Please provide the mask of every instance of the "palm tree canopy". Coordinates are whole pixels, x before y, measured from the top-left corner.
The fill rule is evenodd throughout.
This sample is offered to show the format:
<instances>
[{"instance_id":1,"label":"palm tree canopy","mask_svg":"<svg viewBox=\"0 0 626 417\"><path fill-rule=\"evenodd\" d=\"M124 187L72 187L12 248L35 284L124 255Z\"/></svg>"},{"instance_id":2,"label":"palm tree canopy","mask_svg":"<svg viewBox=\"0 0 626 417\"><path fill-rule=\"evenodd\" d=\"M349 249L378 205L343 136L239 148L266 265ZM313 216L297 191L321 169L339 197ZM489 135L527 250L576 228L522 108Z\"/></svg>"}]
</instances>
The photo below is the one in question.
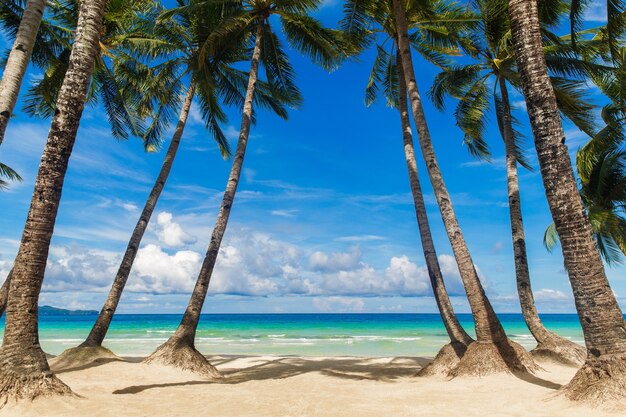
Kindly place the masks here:
<instances>
[{"instance_id":1,"label":"palm tree canopy","mask_svg":"<svg viewBox=\"0 0 626 417\"><path fill-rule=\"evenodd\" d=\"M493 1L477 0L473 2L481 21L460 45L467 56L473 58L474 62L449 66L436 76L429 94L435 106L441 110L445 109L445 99L448 95L459 100L454 113L458 125L464 133L464 143L472 155L487 160L491 157L485 134L488 123L488 113L494 109L501 130L502 103L498 85L500 78L518 90L521 86L516 64L508 18L506 1ZM544 49L547 64L551 74L551 80L562 116L570 120L583 132L592 135L596 132L594 108L587 96L587 82L590 76L601 76L610 72L611 68L599 63L591 62L582 58L580 50L587 51L597 47L598 41L586 41L581 44L578 52L572 49L568 36L558 37L549 31L549 26L558 21L558 16L566 9L560 1L552 1L543 4L542 10ZM513 128L513 134L516 145L518 163L527 168L531 168L523 153L523 136L518 129ZM513 116L513 126L519 125L518 120Z\"/></svg>"},{"instance_id":2,"label":"palm tree canopy","mask_svg":"<svg viewBox=\"0 0 626 417\"><path fill-rule=\"evenodd\" d=\"M124 66L117 70L125 75L128 88L138 92L146 90L155 92L144 96L136 105L141 115L151 115L152 122L144 134L145 145L150 149L158 148L164 130L170 122L173 109L178 108L186 78L195 85L202 118L218 144L224 156L230 155L230 148L226 137L218 124L227 120L222 105L238 107L243 106L247 84L248 73L237 68L236 63L248 61L252 53L248 46L250 34L243 32L227 37L215 39L214 34L224 22L240 10L235 3L180 1L176 9L166 10L157 4L150 12L139 17L138 31L124 40L131 53L141 58L132 60L123 60ZM270 110L282 118L288 118L287 107L297 107L301 102L301 96L270 82L259 81L254 101L257 106ZM205 48L210 37L212 44L210 51ZM152 76L133 77L136 72ZM146 60L154 62L153 66L146 64Z\"/></svg>"}]
</instances>

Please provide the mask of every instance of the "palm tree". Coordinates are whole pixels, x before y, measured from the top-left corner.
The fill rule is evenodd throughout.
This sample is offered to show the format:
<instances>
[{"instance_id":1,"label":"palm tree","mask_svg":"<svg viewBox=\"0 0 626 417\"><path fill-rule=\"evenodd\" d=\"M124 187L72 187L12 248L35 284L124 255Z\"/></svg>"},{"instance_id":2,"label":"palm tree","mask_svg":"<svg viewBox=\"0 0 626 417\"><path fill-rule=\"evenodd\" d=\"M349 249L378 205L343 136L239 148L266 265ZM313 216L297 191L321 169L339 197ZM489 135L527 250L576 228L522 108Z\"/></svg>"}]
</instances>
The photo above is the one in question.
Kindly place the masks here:
<instances>
[{"instance_id":1,"label":"palm tree","mask_svg":"<svg viewBox=\"0 0 626 417\"><path fill-rule=\"evenodd\" d=\"M101 98L111 126L113 136L119 139L127 139L130 134L143 135L144 127L134 105L141 97L152 97L143 89L129 89L127 81L123 86L122 81L133 79L141 79L140 75L127 70L124 77L119 77L115 67L127 69L134 58L123 52L122 46L128 46L128 37L135 36L135 29L129 23L138 11L145 10L150 0L138 0L131 2L116 0L109 0L106 7L104 29L100 39L99 54L96 59L95 72L88 95L89 101L94 102L97 97ZM42 21L32 48L32 61L34 65L45 69L44 77L33 85L27 93L25 111L29 114L40 117L52 117L64 77L68 68L71 51L71 36L77 24L79 6L75 0L69 0L64 2L54 1L49 5L50 18ZM9 33L18 34L27 11L17 2L4 2L0 7L0 19ZM9 185L2 178L21 181L19 174L0 162L0 190ZM8 276L0 291L0 317L5 310L10 278ZM153 129L145 133L152 140L157 131ZM159 77L148 74L158 82ZM172 86L158 86L167 89Z\"/></svg>"},{"instance_id":2,"label":"palm tree","mask_svg":"<svg viewBox=\"0 0 626 417\"><path fill-rule=\"evenodd\" d=\"M40 346L38 336L38 299L43 280L49 248L62 191L65 174L86 99L103 20L105 0L81 1L77 31L70 58L70 63L61 90L37 176L33 195L20 246L13 270L8 300L5 331L0 354L0 395L5 402L11 399L27 398L32 399L43 395L58 394L67 394L72 391L50 371L45 355Z\"/></svg>"},{"instance_id":3,"label":"palm tree","mask_svg":"<svg viewBox=\"0 0 626 417\"><path fill-rule=\"evenodd\" d=\"M239 4L240 9L224 20L200 48L200 56L208 54L218 41L246 34L251 44L254 39L254 44L238 142L224 195L211 238L195 287L181 321L174 334L144 361L148 363L156 362L194 371L211 378L219 377L219 373L194 346L195 336L205 298L232 207L241 173L253 115L253 105L258 78L259 64L262 63L269 83L292 97L292 102L299 101L300 93L294 81L295 75L281 44L270 23L270 16L277 15L280 19L283 31L290 45L325 68L332 68L339 56L338 39L336 32L325 28L316 20L308 15L320 5L319 0L289 0L277 2L266 0L251 0ZM202 3L183 8L198 13L206 13L206 5Z\"/></svg>"},{"instance_id":4,"label":"palm tree","mask_svg":"<svg viewBox=\"0 0 626 417\"><path fill-rule=\"evenodd\" d=\"M626 151L616 146L611 146L598 152L594 147L594 138L577 152L577 168L580 185L579 191L584 208L589 219L598 248L603 259L609 265L622 263L626 252L626 219L624 215L626 204ZM551 252L558 243L558 236L553 223L547 229L544 235L544 245Z\"/></svg>"},{"instance_id":5,"label":"palm tree","mask_svg":"<svg viewBox=\"0 0 626 417\"><path fill-rule=\"evenodd\" d=\"M16 103L26 69L29 63L46 4L46 0L27 0L26 4L20 19L19 26L15 32L15 37L13 45L5 65L3 74L0 83L0 145L3 141L6 129ZM4 173L8 178L13 179L11 175Z\"/></svg>"},{"instance_id":6,"label":"palm tree","mask_svg":"<svg viewBox=\"0 0 626 417\"><path fill-rule=\"evenodd\" d=\"M17 100L23 78L30 59L46 4L46 0L28 0L22 12L19 16L19 23L9 31L15 37L13 45L5 64L2 77L0 81L0 146L3 141L7 127ZM22 181L20 175L6 164L0 163L0 190L8 187L8 181ZM1 9L8 9L12 6L7 3ZM0 20L4 20L4 13L0 10Z\"/></svg>"},{"instance_id":7,"label":"palm tree","mask_svg":"<svg viewBox=\"0 0 626 417\"><path fill-rule=\"evenodd\" d=\"M0 190L8 188L8 181L6 180L13 181L22 181L21 176L17 172L7 165L0 162Z\"/></svg>"},{"instance_id":8,"label":"palm tree","mask_svg":"<svg viewBox=\"0 0 626 417\"><path fill-rule=\"evenodd\" d=\"M88 102L93 105L100 100L107 115L113 136L117 139L126 139L130 136L143 136L144 127L140 116L135 109L139 96L130 94L131 90L127 84L128 74L126 78L117 76L117 70L120 66L129 67L128 61L132 61L134 57L126 53L129 43L138 32L136 15L146 13L153 4L152 0L109 0L106 5L104 24L100 39L99 52L96 58L93 76L88 95ZM42 32L38 37L33 54L33 63L44 71L44 76L30 87L26 95L24 110L28 115L40 117L52 117L62 82L68 67L71 48L71 34L77 24L79 4L77 0L52 1L49 7L50 16L42 24ZM8 19L7 24L14 24L14 19ZM133 74L137 79L140 74Z\"/></svg>"},{"instance_id":9,"label":"palm tree","mask_svg":"<svg viewBox=\"0 0 626 417\"><path fill-rule=\"evenodd\" d=\"M449 375L454 376L467 374L480 375L503 371L526 372L536 370L536 365L529 354L519 345L509 340L485 293L480 281L454 211L449 194L438 166L416 81L410 49L406 8L402 0L393 0L393 11L398 34L397 42L412 108L422 152L447 233L453 250L474 318L477 342L471 344L457 366L450 371Z\"/></svg>"},{"instance_id":10,"label":"palm tree","mask_svg":"<svg viewBox=\"0 0 626 417\"><path fill-rule=\"evenodd\" d=\"M469 55L477 62L447 68L437 76L430 91L430 95L436 107L443 111L445 95L451 95L459 100L455 113L457 124L465 134L464 142L472 154L487 160L490 156L484 136L488 110L495 109L500 133L505 145L507 184L517 288L524 320L538 344L532 352L535 357L554 359L568 364L579 365L583 363L586 355L584 348L546 329L537 313L531 287L520 199L517 164L530 169L520 149L520 135L516 128L508 91L509 85L516 89L519 85L519 75L515 67L515 59L510 42L510 33L505 1L491 1L478 0L473 3L479 12L481 23L475 33L469 36L464 46ZM558 74L551 77L561 111L582 129L592 131L593 106L586 104L581 93L585 80L574 80L563 76L575 74L584 76L586 69L603 70L588 63L574 59L568 43L564 44L544 29L550 42L545 48L553 72ZM558 16L558 13L545 13L550 16Z\"/></svg>"},{"instance_id":11,"label":"palm tree","mask_svg":"<svg viewBox=\"0 0 626 417\"><path fill-rule=\"evenodd\" d=\"M626 47L620 48L618 55L610 56L610 49L605 42L608 37L605 28L598 28L592 41L600 40L602 47L595 51L597 56L587 51L586 59L614 63L610 72L591 73L591 79L594 83L610 101L602 108L601 117L605 126L593 135L587 144L578 150L576 157L576 167L580 184L579 191L581 199L592 228L600 254L607 264L621 263L626 252L626 221L623 216L626 205L626 175L624 153L621 147L626 139L623 127L626 120L625 110L624 83L626 79ZM544 235L544 244L551 252L559 241L554 224L550 224Z\"/></svg>"},{"instance_id":12,"label":"palm tree","mask_svg":"<svg viewBox=\"0 0 626 417\"><path fill-rule=\"evenodd\" d=\"M613 398L624 399L626 379L626 323L607 279L589 219L584 215L584 208L578 192L553 89L551 85L543 52L537 2L533 0L509 0L509 12L512 35L521 82L530 119L544 186L551 213L561 244L565 264L573 290L575 303L580 319L588 352L587 360L571 381L563 389L564 395L575 400L600 400Z\"/></svg>"},{"instance_id":13,"label":"palm tree","mask_svg":"<svg viewBox=\"0 0 626 417\"><path fill-rule=\"evenodd\" d=\"M348 1L344 7L345 15L341 25L348 38L352 38L359 50L365 48L373 40L376 33L376 27L381 27L385 38L376 45L377 54L366 90L366 106L374 103L380 92L386 99L387 105L398 110L400 117L405 157L423 251L435 300L451 342L443 347L432 362L420 371L420 375L447 374L450 369L455 366L473 341L460 324L453 310L443 279L428 220L424 199L418 174L408 110L406 85L395 41L397 34L392 15L392 1L382 1L366 5L362 2ZM465 29L474 21L474 17L463 10L439 1L432 10L416 9L411 17L412 26L420 31L422 36L412 38L412 44L426 59L440 66L446 61L440 53L453 47L453 43L435 46L425 40L443 33ZM369 21L369 28L362 27L365 20ZM390 45L390 50L386 50L385 45Z\"/></svg>"},{"instance_id":14,"label":"palm tree","mask_svg":"<svg viewBox=\"0 0 626 417\"><path fill-rule=\"evenodd\" d=\"M44 70L44 77L30 88L25 99L25 110L27 114L42 117L52 117L61 85L69 63L72 37L77 24L79 4L76 0L52 0L48 6L49 17L42 20L43 10L47 2L29 0L24 8L22 1L4 2L0 3L0 20L9 35L15 37L15 45L8 59L0 89L0 107L10 109L0 115L0 144L3 139L8 119L13 111L25 69L30 59L34 65ZM104 28L100 48L101 54L96 61L96 68L88 96L91 103L95 103L98 97L101 98L115 137L125 140L131 134L137 136L141 135L142 127L141 122L129 104L133 99L125 96L112 69L112 62L118 59L116 51L124 41L126 32L133 34L127 23L137 11L144 10L151 4L151 0L111 0L107 2ZM0 190L8 185L2 178L21 181L21 177L12 169L0 162ZM30 29L34 29L33 39L30 38ZM6 89L1 88L6 77ZM21 52L26 50L28 45L28 54ZM31 44L25 45L26 39ZM5 121L4 114L9 114ZM6 92L6 98L1 95Z\"/></svg>"},{"instance_id":15,"label":"palm tree","mask_svg":"<svg viewBox=\"0 0 626 417\"><path fill-rule=\"evenodd\" d=\"M78 347L64 352L58 360L71 363L90 361L100 356L110 356L111 352L101 347L118 304L149 221L167 180L177 153L194 97L198 97L201 104L201 113L207 127L218 144L224 157L230 156L230 147L218 123L226 118L219 102L231 104L242 104L244 99L242 88L247 80L247 74L230 65L245 58L246 52L239 48L225 45L200 61L199 48L222 20L219 6L209 13L194 16L182 13L167 19L159 20L162 9L157 7L146 16L138 16L146 33L135 33L130 41L135 52L157 59L167 56L167 61L157 62L156 74L152 74L151 68L140 64L140 60L134 60L124 63L117 71L129 84L138 79L138 84L131 87L144 92L144 100L138 104L141 114L149 110L156 116L144 136L146 147L151 148L159 145L158 139L169 121L162 116L169 114L175 107L180 106L180 115L162 166L132 234L108 296L97 319L85 341ZM286 118L288 114L283 104L292 104L277 90L271 91L267 83L259 82L255 103L263 107L273 109L279 116ZM142 68L131 68L130 73L125 75L123 65L130 64ZM186 92L181 106L178 93L181 89ZM187 77L188 85L183 88L179 85ZM145 76L138 78L132 77L138 73ZM178 6L188 5L181 1Z\"/></svg>"},{"instance_id":16,"label":"palm tree","mask_svg":"<svg viewBox=\"0 0 626 417\"><path fill-rule=\"evenodd\" d=\"M0 317L5 313L8 297L10 282L11 282L12 270L11 270L5 280L3 284L0 288Z\"/></svg>"}]
</instances>

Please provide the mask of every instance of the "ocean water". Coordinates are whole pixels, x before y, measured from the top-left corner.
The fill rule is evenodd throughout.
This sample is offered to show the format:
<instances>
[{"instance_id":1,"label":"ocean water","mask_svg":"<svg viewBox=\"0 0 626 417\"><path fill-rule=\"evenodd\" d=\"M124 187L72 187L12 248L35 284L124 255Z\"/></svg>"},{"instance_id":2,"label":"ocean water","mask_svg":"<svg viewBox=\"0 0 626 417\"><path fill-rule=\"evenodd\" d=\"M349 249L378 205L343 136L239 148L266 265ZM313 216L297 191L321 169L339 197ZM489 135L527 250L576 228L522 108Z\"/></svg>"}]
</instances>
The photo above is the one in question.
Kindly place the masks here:
<instances>
[{"instance_id":1,"label":"ocean water","mask_svg":"<svg viewBox=\"0 0 626 417\"><path fill-rule=\"evenodd\" d=\"M449 340L438 314L207 314L202 316L196 340L196 347L204 354L332 356L432 356ZM115 316L104 344L120 356L143 356L150 353L173 333L179 322L181 315L161 315L121 314ZM41 316L40 321L40 341L45 352L57 354L68 348L75 347L85 339L96 317L92 316ZM541 315L546 327L567 338L583 344L583 337L577 315L572 314ZM502 314L500 317L507 333L511 338L530 350L535 344L520 314ZM470 314L460 314L459 318L464 327L473 335L473 322ZM3 330L3 319L0 324Z\"/></svg>"}]
</instances>

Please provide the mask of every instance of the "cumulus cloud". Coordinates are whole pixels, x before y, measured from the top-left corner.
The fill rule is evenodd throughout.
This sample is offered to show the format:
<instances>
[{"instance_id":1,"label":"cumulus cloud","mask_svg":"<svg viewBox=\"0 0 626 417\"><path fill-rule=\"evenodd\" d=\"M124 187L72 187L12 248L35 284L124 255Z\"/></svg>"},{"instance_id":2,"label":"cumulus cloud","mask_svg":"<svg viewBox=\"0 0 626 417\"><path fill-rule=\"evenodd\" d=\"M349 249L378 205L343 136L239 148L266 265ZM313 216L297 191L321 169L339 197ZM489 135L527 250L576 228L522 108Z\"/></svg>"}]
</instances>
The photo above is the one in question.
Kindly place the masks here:
<instances>
[{"instance_id":1,"label":"cumulus cloud","mask_svg":"<svg viewBox=\"0 0 626 417\"><path fill-rule=\"evenodd\" d=\"M353 270L361 265L362 252L359 247L355 247L349 252L339 252L327 254L325 252L317 251L311 254L309 258L309 264L312 269L318 271L326 271L330 272L339 271L346 271Z\"/></svg>"},{"instance_id":2,"label":"cumulus cloud","mask_svg":"<svg viewBox=\"0 0 626 417\"><path fill-rule=\"evenodd\" d=\"M192 244L196 242L196 239L185 232L179 224L173 221L173 217L171 213L163 211L159 213L157 217L157 229L156 233L159 241L169 247L180 247Z\"/></svg>"},{"instance_id":3,"label":"cumulus cloud","mask_svg":"<svg viewBox=\"0 0 626 417\"><path fill-rule=\"evenodd\" d=\"M312 301L313 306L318 310L323 312L338 311L344 311L359 312L363 311L365 304L364 300L360 298L345 297L333 296L334 297L314 298Z\"/></svg>"},{"instance_id":4,"label":"cumulus cloud","mask_svg":"<svg viewBox=\"0 0 626 417\"><path fill-rule=\"evenodd\" d=\"M269 235L235 227L227 234L219 254L211 280L209 294L224 294L250 296L274 296L297 295L329 297L420 296L432 297L427 268L412 261L406 255L392 256L383 268L373 266L365 262L360 247L354 247L344 252L309 252L292 244L278 240ZM131 293L174 294L189 293L193 290L205 253L194 250L180 250L158 243L150 243L139 250L126 289ZM119 266L121 254L96 250L79 246L57 247L51 249L44 292L67 291L103 292L108 290ZM448 255L440 255L439 260L447 287L451 295L462 294L463 290L454 258ZM174 222L168 212L159 219L160 225L171 226ZM0 262L0 270L8 269L8 262ZM179 235L186 236L185 232L181 229ZM328 301L330 307L338 303Z\"/></svg>"},{"instance_id":5,"label":"cumulus cloud","mask_svg":"<svg viewBox=\"0 0 626 417\"><path fill-rule=\"evenodd\" d=\"M556 301L567 300L571 298L564 293L558 290L544 288L534 292L534 297L535 301L539 302Z\"/></svg>"},{"instance_id":6,"label":"cumulus cloud","mask_svg":"<svg viewBox=\"0 0 626 417\"><path fill-rule=\"evenodd\" d=\"M133 292L169 293L186 292L192 292L202 260L199 253L187 250L183 250L170 255L157 245L150 244L139 250L133 268L133 276L128 285L128 289Z\"/></svg>"},{"instance_id":7,"label":"cumulus cloud","mask_svg":"<svg viewBox=\"0 0 626 417\"><path fill-rule=\"evenodd\" d=\"M73 290L94 291L102 290L111 284L119 266L120 256L115 253L86 248L79 246L72 246L68 247L51 247L47 264L46 275L43 286L43 291L53 292Z\"/></svg>"}]
</instances>

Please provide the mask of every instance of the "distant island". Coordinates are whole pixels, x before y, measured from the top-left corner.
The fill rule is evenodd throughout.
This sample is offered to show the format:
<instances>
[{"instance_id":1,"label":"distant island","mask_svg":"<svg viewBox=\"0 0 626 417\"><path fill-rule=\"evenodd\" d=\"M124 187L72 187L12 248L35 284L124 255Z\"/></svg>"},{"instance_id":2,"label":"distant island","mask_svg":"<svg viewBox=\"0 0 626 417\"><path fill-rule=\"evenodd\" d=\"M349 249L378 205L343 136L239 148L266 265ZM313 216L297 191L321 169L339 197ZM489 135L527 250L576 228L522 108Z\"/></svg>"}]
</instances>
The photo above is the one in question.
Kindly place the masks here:
<instances>
[{"instance_id":1,"label":"distant island","mask_svg":"<svg viewBox=\"0 0 626 417\"><path fill-rule=\"evenodd\" d=\"M53 307L48 305L39 307L39 316L76 316L97 315L99 311L93 310L71 310Z\"/></svg>"}]
</instances>

